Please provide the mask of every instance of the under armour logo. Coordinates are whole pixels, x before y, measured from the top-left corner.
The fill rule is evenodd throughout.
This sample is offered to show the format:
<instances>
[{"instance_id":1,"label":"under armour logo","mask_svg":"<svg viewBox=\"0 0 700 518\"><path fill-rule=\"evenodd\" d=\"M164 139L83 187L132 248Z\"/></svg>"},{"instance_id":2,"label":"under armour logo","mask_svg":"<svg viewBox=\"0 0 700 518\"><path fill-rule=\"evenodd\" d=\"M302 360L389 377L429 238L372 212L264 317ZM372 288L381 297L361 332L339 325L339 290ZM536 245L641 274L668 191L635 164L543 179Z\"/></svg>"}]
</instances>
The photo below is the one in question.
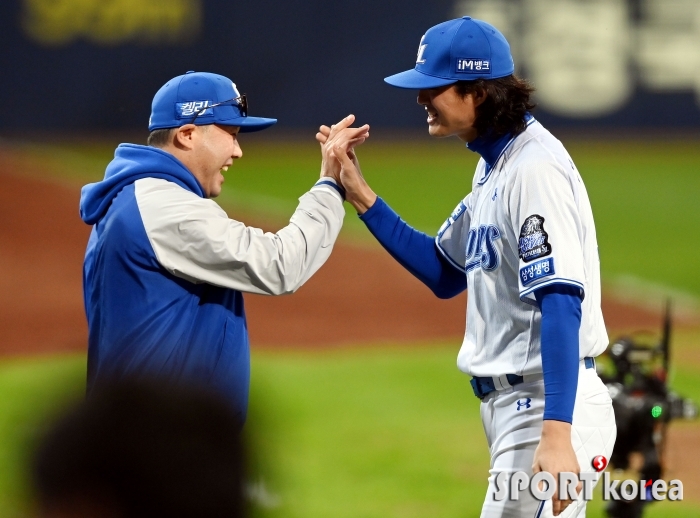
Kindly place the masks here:
<instances>
[{"instance_id":1,"label":"under armour logo","mask_svg":"<svg viewBox=\"0 0 700 518\"><path fill-rule=\"evenodd\" d=\"M531 406L531 398L526 398L524 402L520 402L524 400L518 400L517 403L517 411L520 411L522 407L529 409Z\"/></svg>"},{"instance_id":2,"label":"under armour logo","mask_svg":"<svg viewBox=\"0 0 700 518\"><path fill-rule=\"evenodd\" d=\"M491 198L493 202L497 197L497 189L498 191L497 187L494 191L492 198Z\"/></svg>"}]
</instances>

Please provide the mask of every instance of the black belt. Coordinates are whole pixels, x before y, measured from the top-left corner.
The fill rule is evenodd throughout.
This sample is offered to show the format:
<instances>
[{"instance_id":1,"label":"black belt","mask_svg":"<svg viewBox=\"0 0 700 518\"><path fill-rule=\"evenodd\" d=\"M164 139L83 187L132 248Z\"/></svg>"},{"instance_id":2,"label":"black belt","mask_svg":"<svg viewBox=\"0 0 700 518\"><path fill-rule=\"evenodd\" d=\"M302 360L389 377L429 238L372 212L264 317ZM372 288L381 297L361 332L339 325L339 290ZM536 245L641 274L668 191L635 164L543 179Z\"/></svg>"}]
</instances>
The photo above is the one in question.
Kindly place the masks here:
<instances>
[{"instance_id":1,"label":"black belt","mask_svg":"<svg viewBox=\"0 0 700 518\"><path fill-rule=\"evenodd\" d=\"M493 377L473 377L470 382L475 396L482 400L487 395L499 389L497 387ZM524 382L524 378L525 377L513 374L505 375L508 384L513 386ZM586 357L583 359L586 369L595 368L595 359L592 357ZM503 385L500 381L498 385Z\"/></svg>"}]
</instances>

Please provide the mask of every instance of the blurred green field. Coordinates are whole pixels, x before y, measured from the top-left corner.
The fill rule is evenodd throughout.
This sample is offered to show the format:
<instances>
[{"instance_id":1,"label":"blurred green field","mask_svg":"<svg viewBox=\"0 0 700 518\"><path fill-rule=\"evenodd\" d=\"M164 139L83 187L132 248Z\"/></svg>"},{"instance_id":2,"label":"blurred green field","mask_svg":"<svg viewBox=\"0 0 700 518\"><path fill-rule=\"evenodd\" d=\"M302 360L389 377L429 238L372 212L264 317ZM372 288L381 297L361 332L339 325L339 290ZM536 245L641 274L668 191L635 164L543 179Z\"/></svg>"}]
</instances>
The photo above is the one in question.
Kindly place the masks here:
<instances>
[{"instance_id":1,"label":"blurred green field","mask_svg":"<svg viewBox=\"0 0 700 518\"><path fill-rule=\"evenodd\" d=\"M622 276L635 278L700 298L700 206L695 199L700 193L700 144L696 141L600 141L565 139L565 143L583 176L594 211L604 280L610 282ZM368 141L359 151L364 174L372 187L409 223L426 232L435 233L446 217L469 191L477 156L455 139L436 140L426 139L406 141ZM220 202L234 213L272 217L282 222L290 216L298 199L317 178L320 161L318 146L311 137L305 140L274 142L262 134L242 135L243 158L230 169ZM25 158L64 180L82 182L99 180L113 153L114 144L74 144L54 145L22 144ZM349 207L343 235L369 242L373 240Z\"/></svg>"},{"instance_id":2,"label":"blurred green field","mask_svg":"<svg viewBox=\"0 0 700 518\"><path fill-rule=\"evenodd\" d=\"M258 505L256 515L261 518L323 518L452 517L477 516L482 502L489 461L478 411L478 400L472 396L467 379L454 368L456 344L419 344L416 348L381 345L373 348L344 348L320 353L308 351L257 351L253 352L251 409L248 425L255 474L252 479L259 489L262 480L267 507ZM3 468L0 472L0 517L22 516L28 502L25 469L29 448L44 425L45 417L59 411L68 397L80 398L85 376L85 359L83 355L4 361L0 368L0 453ZM696 347L700 333L681 332L678 337L673 385L680 393L700 401ZM663 502L651 506L645 517L700 517L700 494L696 488L685 487L685 502ZM602 516L600 498L591 503L590 517Z\"/></svg>"}]
</instances>

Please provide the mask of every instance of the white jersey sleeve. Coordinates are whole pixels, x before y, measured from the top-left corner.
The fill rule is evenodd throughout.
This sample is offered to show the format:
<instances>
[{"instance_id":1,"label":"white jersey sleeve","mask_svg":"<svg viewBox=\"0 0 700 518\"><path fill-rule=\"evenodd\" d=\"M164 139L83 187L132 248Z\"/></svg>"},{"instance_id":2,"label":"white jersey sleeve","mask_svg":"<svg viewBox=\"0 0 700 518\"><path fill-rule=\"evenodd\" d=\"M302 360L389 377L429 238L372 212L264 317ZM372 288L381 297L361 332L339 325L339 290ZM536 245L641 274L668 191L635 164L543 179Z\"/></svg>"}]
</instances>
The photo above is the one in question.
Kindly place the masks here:
<instances>
[{"instance_id":1,"label":"white jersey sleeve","mask_svg":"<svg viewBox=\"0 0 700 518\"><path fill-rule=\"evenodd\" d=\"M464 272L466 260L466 239L468 235L471 219L471 193L460 202L452 213L440 228L435 240L436 245L441 254L454 266Z\"/></svg>"},{"instance_id":2,"label":"white jersey sleeve","mask_svg":"<svg viewBox=\"0 0 700 518\"><path fill-rule=\"evenodd\" d=\"M533 291L544 286L557 283L569 284L580 289L583 298L586 288L583 246L583 233L575 183L578 175L564 169L560 164L553 162L535 162L522 164L518 169L508 202L511 222L517 244L519 291L519 296L524 302L535 303Z\"/></svg>"},{"instance_id":3,"label":"white jersey sleeve","mask_svg":"<svg viewBox=\"0 0 700 518\"><path fill-rule=\"evenodd\" d=\"M138 180L135 185L138 206L147 235L159 263L172 274L194 283L205 283L251 293L276 295L294 292L316 272L328 258L341 227L345 213L341 196L329 185L316 185L299 199L299 204L288 225L276 233L265 232L229 218L223 209L213 200L202 198L167 180L149 178Z\"/></svg>"}]
</instances>

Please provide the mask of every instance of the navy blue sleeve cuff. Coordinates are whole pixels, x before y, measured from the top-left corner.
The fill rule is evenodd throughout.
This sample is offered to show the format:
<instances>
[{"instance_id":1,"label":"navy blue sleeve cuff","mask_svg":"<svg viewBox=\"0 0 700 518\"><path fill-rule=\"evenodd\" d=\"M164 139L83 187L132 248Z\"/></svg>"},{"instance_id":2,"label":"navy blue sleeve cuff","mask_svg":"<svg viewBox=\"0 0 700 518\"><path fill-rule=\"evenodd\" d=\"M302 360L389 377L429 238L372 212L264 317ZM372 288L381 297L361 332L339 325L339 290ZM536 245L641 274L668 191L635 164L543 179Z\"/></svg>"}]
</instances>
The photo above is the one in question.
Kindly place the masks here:
<instances>
[{"instance_id":1,"label":"navy blue sleeve cuff","mask_svg":"<svg viewBox=\"0 0 700 518\"><path fill-rule=\"evenodd\" d=\"M337 184L336 182L324 179L321 179L314 184L315 186L322 185L327 185L335 189L341 196L344 201L346 198L346 192L342 185Z\"/></svg>"}]
</instances>

